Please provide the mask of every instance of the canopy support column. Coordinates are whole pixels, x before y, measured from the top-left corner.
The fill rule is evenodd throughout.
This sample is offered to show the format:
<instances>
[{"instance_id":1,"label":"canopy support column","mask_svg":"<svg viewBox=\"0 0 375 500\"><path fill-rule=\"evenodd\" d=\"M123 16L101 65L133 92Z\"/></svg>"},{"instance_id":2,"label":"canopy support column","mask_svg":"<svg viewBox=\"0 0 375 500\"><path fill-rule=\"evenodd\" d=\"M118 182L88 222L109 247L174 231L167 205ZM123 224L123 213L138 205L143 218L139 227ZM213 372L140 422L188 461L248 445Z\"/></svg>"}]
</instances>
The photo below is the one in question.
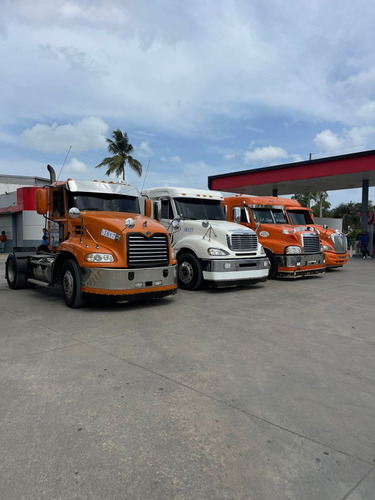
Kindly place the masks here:
<instances>
[{"instance_id":1,"label":"canopy support column","mask_svg":"<svg viewBox=\"0 0 375 500\"><path fill-rule=\"evenodd\" d=\"M369 180L367 179L362 179L362 195L361 226L361 231L365 233L368 229L368 218L367 214L368 210L368 206L369 186Z\"/></svg>"}]
</instances>

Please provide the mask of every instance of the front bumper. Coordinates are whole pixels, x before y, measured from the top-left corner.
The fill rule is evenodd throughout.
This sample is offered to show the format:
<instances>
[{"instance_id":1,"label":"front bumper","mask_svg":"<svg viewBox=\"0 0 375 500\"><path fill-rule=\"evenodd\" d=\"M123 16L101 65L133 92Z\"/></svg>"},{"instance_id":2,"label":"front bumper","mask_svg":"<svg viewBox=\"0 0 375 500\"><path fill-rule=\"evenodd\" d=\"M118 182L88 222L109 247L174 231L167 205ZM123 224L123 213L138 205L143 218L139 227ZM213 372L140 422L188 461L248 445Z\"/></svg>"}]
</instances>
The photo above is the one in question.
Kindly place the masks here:
<instances>
[{"instance_id":1,"label":"front bumper","mask_svg":"<svg viewBox=\"0 0 375 500\"><path fill-rule=\"evenodd\" d=\"M321 274L325 272L325 258L323 253L319 253L315 254L298 254L277 256L278 268L277 277L299 277L311 275Z\"/></svg>"},{"instance_id":2,"label":"front bumper","mask_svg":"<svg viewBox=\"0 0 375 500\"><path fill-rule=\"evenodd\" d=\"M340 267L347 263L349 259L349 252L343 253L345 254L340 254L332 252L325 252L325 258L326 266L327 268Z\"/></svg>"},{"instance_id":3,"label":"front bumper","mask_svg":"<svg viewBox=\"0 0 375 500\"><path fill-rule=\"evenodd\" d=\"M106 268L82 268L83 280L82 291L88 293L112 295L131 295L152 294L155 296L159 291L161 296L175 293L177 286L177 265L154 268L130 269Z\"/></svg>"},{"instance_id":4,"label":"front bumper","mask_svg":"<svg viewBox=\"0 0 375 500\"><path fill-rule=\"evenodd\" d=\"M244 259L208 260L202 260L203 277L207 284L214 286L222 286L251 283L267 280L270 265L268 257L260 257L262 258Z\"/></svg>"}]
</instances>

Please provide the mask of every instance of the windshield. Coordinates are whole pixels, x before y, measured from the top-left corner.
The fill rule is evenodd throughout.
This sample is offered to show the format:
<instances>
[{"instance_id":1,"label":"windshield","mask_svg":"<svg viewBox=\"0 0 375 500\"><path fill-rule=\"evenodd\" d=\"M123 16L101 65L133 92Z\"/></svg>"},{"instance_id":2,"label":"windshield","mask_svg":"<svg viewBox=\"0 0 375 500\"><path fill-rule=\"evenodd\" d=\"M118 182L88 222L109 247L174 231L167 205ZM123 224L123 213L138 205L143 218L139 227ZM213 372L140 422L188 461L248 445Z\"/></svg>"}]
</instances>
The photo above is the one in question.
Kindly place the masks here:
<instances>
[{"instance_id":1,"label":"windshield","mask_svg":"<svg viewBox=\"0 0 375 500\"><path fill-rule=\"evenodd\" d=\"M177 213L182 219L199 220L226 220L222 206L220 200L211 200L191 198L185 199L178 198L180 199L175 199L175 202Z\"/></svg>"},{"instance_id":2,"label":"windshield","mask_svg":"<svg viewBox=\"0 0 375 500\"><path fill-rule=\"evenodd\" d=\"M287 210L288 216L292 225L298 225L313 224L313 220L312 219L309 211L305 210Z\"/></svg>"},{"instance_id":3,"label":"windshield","mask_svg":"<svg viewBox=\"0 0 375 500\"><path fill-rule=\"evenodd\" d=\"M68 201L69 209L73 207L86 211L104 211L121 212L140 213L138 199L139 198L120 195L103 193L68 192Z\"/></svg>"},{"instance_id":4,"label":"windshield","mask_svg":"<svg viewBox=\"0 0 375 500\"><path fill-rule=\"evenodd\" d=\"M265 223L270 224L287 224L288 222L284 213L281 209L264 208L260 209L256 209L252 208L251 211L255 222Z\"/></svg>"}]
</instances>

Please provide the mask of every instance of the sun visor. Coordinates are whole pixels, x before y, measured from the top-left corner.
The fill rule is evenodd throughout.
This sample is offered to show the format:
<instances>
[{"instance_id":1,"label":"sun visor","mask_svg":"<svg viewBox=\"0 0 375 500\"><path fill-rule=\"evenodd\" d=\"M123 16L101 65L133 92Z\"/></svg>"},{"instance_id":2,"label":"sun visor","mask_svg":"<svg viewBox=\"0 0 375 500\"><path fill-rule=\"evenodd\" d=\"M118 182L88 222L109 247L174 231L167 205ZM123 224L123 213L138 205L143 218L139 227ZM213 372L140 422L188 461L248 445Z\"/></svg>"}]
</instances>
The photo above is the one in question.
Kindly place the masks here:
<instances>
[{"instance_id":1,"label":"sun visor","mask_svg":"<svg viewBox=\"0 0 375 500\"><path fill-rule=\"evenodd\" d=\"M69 180L67 183L67 189L72 192L102 193L103 194L112 194L135 197L139 197L140 195L139 190L133 186L125 184L90 181L82 181Z\"/></svg>"}]
</instances>

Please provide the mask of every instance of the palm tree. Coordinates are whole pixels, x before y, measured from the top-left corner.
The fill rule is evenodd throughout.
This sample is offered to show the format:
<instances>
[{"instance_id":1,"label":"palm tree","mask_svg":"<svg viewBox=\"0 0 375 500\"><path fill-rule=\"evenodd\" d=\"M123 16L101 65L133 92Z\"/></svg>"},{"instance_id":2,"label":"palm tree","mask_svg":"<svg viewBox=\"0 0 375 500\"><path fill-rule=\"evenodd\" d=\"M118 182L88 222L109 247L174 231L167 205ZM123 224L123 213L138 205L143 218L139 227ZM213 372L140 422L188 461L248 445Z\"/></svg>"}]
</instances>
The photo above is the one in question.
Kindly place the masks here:
<instances>
[{"instance_id":1,"label":"palm tree","mask_svg":"<svg viewBox=\"0 0 375 500\"><path fill-rule=\"evenodd\" d=\"M114 173L118 178L121 174L125 182L125 167L127 163L140 177L142 174L142 164L130 155L134 150L133 146L129 142L127 133L117 129L112 132L112 136L114 140L106 138L108 151L114 155L111 157L104 158L102 162L98 164L95 168L106 166L107 168L106 175L110 175Z\"/></svg>"}]
</instances>

